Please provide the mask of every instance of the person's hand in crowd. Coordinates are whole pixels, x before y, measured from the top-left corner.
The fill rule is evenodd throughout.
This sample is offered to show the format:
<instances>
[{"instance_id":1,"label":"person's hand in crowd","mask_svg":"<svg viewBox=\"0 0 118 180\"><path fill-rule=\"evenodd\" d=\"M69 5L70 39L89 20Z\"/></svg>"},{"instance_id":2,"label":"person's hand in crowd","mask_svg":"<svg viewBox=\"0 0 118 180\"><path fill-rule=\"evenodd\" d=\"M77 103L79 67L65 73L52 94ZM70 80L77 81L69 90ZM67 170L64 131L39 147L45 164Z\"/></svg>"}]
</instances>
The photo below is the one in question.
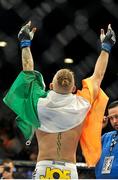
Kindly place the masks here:
<instances>
[{"instance_id":1,"label":"person's hand in crowd","mask_svg":"<svg viewBox=\"0 0 118 180\"><path fill-rule=\"evenodd\" d=\"M104 116L103 121L102 128L105 128L107 126L108 122L108 120L107 116Z\"/></svg>"}]
</instances>

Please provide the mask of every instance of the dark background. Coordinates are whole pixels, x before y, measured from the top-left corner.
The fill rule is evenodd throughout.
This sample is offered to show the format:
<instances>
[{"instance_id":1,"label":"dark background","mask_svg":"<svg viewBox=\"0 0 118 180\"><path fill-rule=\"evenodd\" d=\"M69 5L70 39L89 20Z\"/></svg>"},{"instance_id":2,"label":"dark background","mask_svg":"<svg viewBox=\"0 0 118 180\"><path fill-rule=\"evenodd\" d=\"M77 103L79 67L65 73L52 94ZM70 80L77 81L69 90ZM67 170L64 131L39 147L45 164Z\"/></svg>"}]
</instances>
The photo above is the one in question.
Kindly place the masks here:
<instances>
[{"instance_id":1,"label":"dark background","mask_svg":"<svg viewBox=\"0 0 118 180\"><path fill-rule=\"evenodd\" d=\"M118 37L118 1L116 0L69 0L0 0L0 41L7 41L7 47L0 47L0 128L6 127L9 123L9 126L13 126L15 115L3 104L2 99L22 68L21 59L21 53L18 42L17 35L21 27L30 20L32 21L32 26L36 26L37 30L33 39L31 49L33 56L35 64L35 69L40 70L44 77L47 88L53 76L57 70L63 67L68 67L73 69L77 77L77 87L81 89L81 80L86 77L91 75L93 71L95 63L100 52L100 44L99 37L101 28L107 29L108 24L111 23L112 27ZM112 48L112 52L110 55L108 67L103 81L101 86L106 93L110 98L109 102L118 99L118 43ZM72 64L64 64L64 58L72 58L75 62Z\"/></svg>"},{"instance_id":2,"label":"dark background","mask_svg":"<svg viewBox=\"0 0 118 180\"><path fill-rule=\"evenodd\" d=\"M52 77L57 70L63 67L69 67L73 69L77 75L77 83L78 87L81 87L81 80L86 77L90 75L93 71L94 66L97 58L100 52L100 44L99 39L100 29L103 28L106 30L109 23L111 23L112 27L118 36L118 2L115 0L90 0L92 1L84 0L42 0L0 0L0 41L7 41L7 47L0 47L0 86L1 96L4 96L5 91L8 89L18 74L22 70L21 59L21 54L20 49L18 44L17 35L21 27L30 20L32 21L32 26L37 27L37 31L33 40L31 49L33 54L35 65L35 69L41 71L45 79L47 87L50 81L51 81ZM118 44L116 43L115 47L112 50L106 74L102 84L102 87L107 94L110 98L110 100L114 100L118 98L118 71L117 48ZM64 64L64 58L68 58L66 57L74 59L74 63L71 65Z\"/></svg>"}]
</instances>

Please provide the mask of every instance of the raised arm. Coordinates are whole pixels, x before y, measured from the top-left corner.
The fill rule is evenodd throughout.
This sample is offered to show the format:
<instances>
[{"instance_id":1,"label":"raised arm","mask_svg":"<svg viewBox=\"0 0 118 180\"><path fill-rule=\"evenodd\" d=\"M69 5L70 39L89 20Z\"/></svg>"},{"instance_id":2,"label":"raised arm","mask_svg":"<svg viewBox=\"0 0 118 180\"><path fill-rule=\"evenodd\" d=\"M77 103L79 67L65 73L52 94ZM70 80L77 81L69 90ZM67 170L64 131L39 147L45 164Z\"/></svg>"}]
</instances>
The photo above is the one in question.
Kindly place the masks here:
<instances>
[{"instance_id":1,"label":"raised arm","mask_svg":"<svg viewBox=\"0 0 118 180\"><path fill-rule=\"evenodd\" d=\"M23 70L26 71L33 71L34 69L34 64L33 59L30 48L31 44L31 40L33 39L34 34L36 30L36 28L32 28L32 29L30 32L31 27L31 21L29 21L26 25L22 27L18 35L19 40L20 42L20 46L22 50L22 62Z\"/></svg>"},{"instance_id":2,"label":"raised arm","mask_svg":"<svg viewBox=\"0 0 118 180\"><path fill-rule=\"evenodd\" d=\"M92 74L91 78L93 82L94 96L96 97L102 81L107 67L109 56L112 46L115 44L116 40L114 31L112 29L110 24L109 23L108 28L106 35L105 34L103 29L102 28L100 37L101 41L101 51L100 55L97 60L94 70L93 75Z\"/></svg>"},{"instance_id":3,"label":"raised arm","mask_svg":"<svg viewBox=\"0 0 118 180\"><path fill-rule=\"evenodd\" d=\"M34 65L33 58L31 52L30 47L26 47L22 49L22 62L23 70L26 71L33 71L34 69Z\"/></svg>"}]
</instances>

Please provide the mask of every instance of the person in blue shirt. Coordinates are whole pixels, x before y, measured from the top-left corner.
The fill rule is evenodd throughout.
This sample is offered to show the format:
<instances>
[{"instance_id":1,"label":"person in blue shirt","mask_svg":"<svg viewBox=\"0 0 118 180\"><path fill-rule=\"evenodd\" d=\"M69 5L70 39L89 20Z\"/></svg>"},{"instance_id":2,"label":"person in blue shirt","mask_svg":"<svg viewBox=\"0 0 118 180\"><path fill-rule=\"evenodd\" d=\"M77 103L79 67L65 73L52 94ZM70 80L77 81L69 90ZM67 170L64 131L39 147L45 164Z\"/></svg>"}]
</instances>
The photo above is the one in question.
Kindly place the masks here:
<instances>
[{"instance_id":1,"label":"person in blue shirt","mask_svg":"<svg viewBox=\"0 0 118 180\"><path fill-rule=\"evenodd\" d=\"M114 129L113 131L105 133L102 137L102 152L101 157L96 166L95 170L95 174L97 179L118 179L118 99L117 101L113 101L108 107L108 118L111 124L111 125Z\"/></svg>"}]
</instances>

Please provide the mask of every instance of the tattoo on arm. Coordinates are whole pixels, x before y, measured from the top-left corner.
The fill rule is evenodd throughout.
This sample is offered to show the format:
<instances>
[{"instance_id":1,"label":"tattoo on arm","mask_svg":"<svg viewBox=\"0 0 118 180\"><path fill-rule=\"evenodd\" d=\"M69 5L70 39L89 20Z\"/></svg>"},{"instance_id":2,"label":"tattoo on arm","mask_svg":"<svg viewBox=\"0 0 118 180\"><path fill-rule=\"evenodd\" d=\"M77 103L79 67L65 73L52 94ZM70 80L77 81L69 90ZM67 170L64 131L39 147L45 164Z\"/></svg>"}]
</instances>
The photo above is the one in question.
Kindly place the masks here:
<instances>
[{"instance_id":1,"label":"tattoo on arm","mask_svg":"<svg viewBox=\"0 0 118 180\"><path fill-rule=\"evenodd\" d=\"M58 133L57 138L57 159L60 160L61 156L60 152L61 150L61 133L62 132Z\"/></svg>"},{"instance_id":2,"label":"tattoo on arm","mask_svg":"<svg viewBox=\"0 0 118 180\"><path fill-rule=\"evenodd\" d=\"M29 47L25 48L23 48L22 51L22 60L23 70L29 70L29 71L34 69L34 67L33 58Z\"/></svg>"}]
</instances>

